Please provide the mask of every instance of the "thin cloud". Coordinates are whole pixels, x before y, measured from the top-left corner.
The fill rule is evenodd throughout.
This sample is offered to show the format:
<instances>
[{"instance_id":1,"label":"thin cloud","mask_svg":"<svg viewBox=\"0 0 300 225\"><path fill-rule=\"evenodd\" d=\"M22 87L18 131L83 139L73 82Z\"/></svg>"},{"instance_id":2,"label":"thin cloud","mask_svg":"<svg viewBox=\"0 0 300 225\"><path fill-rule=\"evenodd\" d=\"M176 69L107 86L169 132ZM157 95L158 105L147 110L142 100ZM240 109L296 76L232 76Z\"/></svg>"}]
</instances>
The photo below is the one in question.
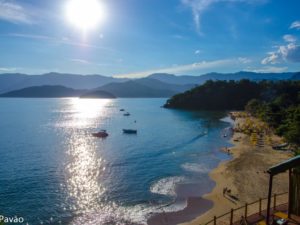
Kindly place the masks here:
<instances>
[{"instance_id":1,"label":"thin cloud","mask_svg":"<svg viewBox=\"0 0 300 225\"><path fill-rule=\"evenodd\" d=\"M279 54L276 52L269 52L268 55L270 56L268 56L263 59L262 58L261 64L265 65L271 63L269 64L274 64L278 63L277 61L279 58Z\"/></svg>"},{"instance_id":2,"label":"thin cloud","mask_svg":"<svg viewBox=\"0 0 300 225\"><path fill-rule=\"evenodd\" d=\"M173 35L170 37L177 39L182 39L180 40L187 39L185 36L177 34Z\"/></svg>"},{"instance_id":3,"label":"thin cloud","mask_svg":"<svg viewBox=\"0 0 300 225\"><path fill-rule=\"evenodd\" d=\"M300 30L300 21L295 21L290 25L290 29L295 29Z\"/></svg>"},{"instance_id":4,"label":"thin cloud","mask_svg":"<svg viewBox=\"0 0 300 225\"><path fill-rule=\"evenodd\" d=\"M268 64L275 64L279 63L283 61L287 61L291 62L298 63L300 62L300 46L295 43L288 43L287 45L283 45L278 47L277 51L269 52L269 56L265 57L261 62L261 64L265 65Z\"/></svg>"},{"instance_id":5,"label":"thin cloud","mask_svg":"<svg viewBox=\"0 0 300 225\"><path fill-rule=\"evenodd\" d=\"M88 65L92 64L93 63L87 60L81 59L70 59L70 61L81 64Z\"/></svg>"},{"instance_id":6,"label":"thin cloud","mask_svg":"<svg viewBox=\"0 0 300 225\"><path fill-rule=\"evenodd\" d=\"M222 2L233 3L242 3L253 4L260 3L258 4L263 4L268 1L266 0L181 0L181 3L192 10L193 18L196 30L199 34L203 34L201 32L201 23L202 17L204 13L211 5Z\"/></svg>"},{"instance_id":7,"label":"thin cloud","mask_svg":"<svg viewBox=\"0 0 300 225\"><path fill-rule=\"evenodd\" d=\"M283 38L286 42L296 42L297 40L297 38L295 36L287 34L288 35L284 35Z\"/></svg>"},{"instance_id":8,"label":"thin cloud","mask_svg":"<svg viewBox=\"0 0 300 225\"><path fill-rule=\"evenodd\" d=\"M288 67L280 67L270 66L266 66L268 67L264 67L256 69L246 69L245 71L260 73L279 73L284 72L288 70Z\"/></svg>"},{"instance_id":9,"label":"thin cloud","mask_svg":"<svg viewBox=\"0 0 300 225\"><path fill-rule=\"evenodd\" d=\"M33 39L48 40L55 40L55 38L48 36L42 35L26 34L15 33L11 33L11 34L6 35L8 36L15 37L24 38Z\"/></svg>"},{"instance_id":10,"label":"thin cloud","mask_svg":"<svg viewBox=\"0 0 300 225\"><path fill-rule=\"evenodd\" d=\"M17 68L1 67L0 66L0 71L3 72L13 72L17 70Z\"/></svg>"},{"instance_id":11,"label":"thin cloud","mask_svg":"<svg viewBox=\"0 0 300 225\"><path fill-rule=\"evenodd\" d=\"M300 46L297 42L297 38L295 36L288 34L287 34L283 36L284 41L287 42L285 45L273 46L278 49L277 50L269 52L267 57L263 58L261 62L261 64L265 65L270 64L275 64L285 62L299 63L300 61ZM300 21L296 21L291 24L290 29L294 28L298 29L298 26L300 30Z\"/></svg>"},{"instance_id":12,"label":"thin cloud","mask_svg":"<svg viewBox=\"0 0 300 225\"><path fill-rule=\"evenodd\" d=\"M192 71L207 69L212 69L217 68L222 66L231 65L238 63L238 59L224 59L222 60L208 61L204 61L190 64L182 65L178 65L166 68L149 70L145 71L138 72L125 74L118 74L114 76L117 77L122 77L133 78L144 77L154 73L169 73L178 74L187 72Z\"/></svg>"},{"instance_id":13,"label":"thin cloud","mask_svg":"<svg viewBox=\"0 0 300 225\"><path fill-rule=\"evenodd\" d=\"M238 61L244 64L247 64L252 62L252 60L248 58L244 57L240 57L239 56Z\"/></svg>"},{"instance_id":14,"label":"thin cloud","mask_svg":"<svg viewBox=\"0 0 300 225\"><path fill-rule=\"evenodd\" d=\"M22 5L18 4L13 1L9 0L0 0L0 20L2 20L13 23L20 24L18 23L27 24L32 24L34 23L32 17L28 11Z\"/></svg>"},{"instance_id":15,"label":"thin cloud","mask_svg":"<svg viewBox=\"0 0 300 225\"><path fill-rule=\"evenodd\" d=\"M200 33L200 31L201 17L204 11L212 4L218 1L216 0L181 0L182 4L190 8L191 8L195 25L196 29L197 32Z\"/></svg>"},{"instance_id":16,"label":"thin cloud","mask_svg":"<svg viewBox=\"0 0 300 225\"><path fill-rule=\"evenodd\" d=\"M28 34L16 33L11 33L4 36L7 36L21 38L33 39L40 40L44 40L51 41L57 43L68 45L72 45L73 46L91 48L96 49L107 50L105 51L115 52L115 50L108 48L94 45L82 42L79 42L73 41L70 39L66 37L59 38L43 35Z\"/></svg>"},{"instance_id":17,"label":"thin cloud","mask_svg":"<svg viewBox=\"0 0 300 225\"><path fill-rule=\"evenodd\" d=\"M92 61L87 60L78 58L72 58L74 59L69 59L69 61L79 64L88 66L105 67L110 66L114 66L117 64L115 63L99 63ZM116 60L114 61L118 63L122 62L122 59L118 59Z\"/></svg>"}]
</instances>

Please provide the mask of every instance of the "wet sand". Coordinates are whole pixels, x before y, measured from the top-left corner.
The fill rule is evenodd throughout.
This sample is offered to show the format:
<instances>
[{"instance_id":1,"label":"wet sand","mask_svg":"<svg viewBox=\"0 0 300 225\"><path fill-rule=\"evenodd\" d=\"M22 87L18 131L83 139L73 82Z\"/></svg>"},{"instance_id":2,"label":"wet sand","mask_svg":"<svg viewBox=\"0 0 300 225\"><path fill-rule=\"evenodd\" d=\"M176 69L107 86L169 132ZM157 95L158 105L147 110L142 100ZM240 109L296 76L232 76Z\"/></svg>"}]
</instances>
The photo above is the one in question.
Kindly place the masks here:
<instances>
[{"instance_id":1,"label":"wet sand","mask_svg":"<svg viewBox=\"0 0 300 225\"><path fill-rule=\"evenodd\" d=\"M266 198L268 190L269 175L265 172L268 168L293 156L292 153L273 150L270 144L265 143L263 147L257 147L252 144L249 136L239 132L235 132L232 138L232 142L235 146L230 149L230 155L231 153L234 159L222 163L210 173L210 177L216 182L216 185L211 193L210 193L202 197L213 202L213 207L206 212L201 214L190 222L182 223L186 225L195 225L204 224L209 221L215 216L221 215L230 211L231 208L236 208L245 204L256 201L260 198ZM279 175L274 179L273 193L280 193L288 191L288 177L287 172L283 174ZM231 194L234 198L229 197L227 194L223 195L224 188L227 188L231 190ZM246 118L236 118L235 125L244 123ZM280 142L280 138L272 134L272 139ZM218 224L226 224L226 222L218 221Z\"/></svg>"},{"instance_id":2,"label":"wet sand","mask_svg":"<svg viewBox=\"0 0 300 225\"><path fill-rule=\"evenodd\" d=\"M146 222L150 225L174 225L188 221L193 219L197 217L197 215L204 213L213 206L213 202L209 200L205 199L201 197L192 197L188 199L187 207L186 207L182 210L175 212L170 212L162 213L155 215Z\"/></svg>"}]
</instances>

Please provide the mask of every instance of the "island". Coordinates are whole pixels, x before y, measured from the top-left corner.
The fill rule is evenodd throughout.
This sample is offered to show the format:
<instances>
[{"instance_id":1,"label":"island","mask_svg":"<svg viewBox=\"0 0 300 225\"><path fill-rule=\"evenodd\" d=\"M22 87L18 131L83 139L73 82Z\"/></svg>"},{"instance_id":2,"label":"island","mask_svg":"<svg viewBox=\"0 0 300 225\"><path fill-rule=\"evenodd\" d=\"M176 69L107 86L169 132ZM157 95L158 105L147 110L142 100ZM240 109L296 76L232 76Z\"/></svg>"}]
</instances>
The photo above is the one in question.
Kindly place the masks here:
<instances>
[{"instance_id":1,"label":"island","mask_svg":"<svg viewBox=\"0 0 300 225\"><path fill-rule=\"evenodd\" d=\"M77 90L72 88L68 88L64 86L58 85L43 85L41 86L34 86L21 89L8 92L0 95L0 97L21 98L52 98L73 97L77 97L81 95L85 92L87 91L83 90Z\"/></svg>"}]
</instances>

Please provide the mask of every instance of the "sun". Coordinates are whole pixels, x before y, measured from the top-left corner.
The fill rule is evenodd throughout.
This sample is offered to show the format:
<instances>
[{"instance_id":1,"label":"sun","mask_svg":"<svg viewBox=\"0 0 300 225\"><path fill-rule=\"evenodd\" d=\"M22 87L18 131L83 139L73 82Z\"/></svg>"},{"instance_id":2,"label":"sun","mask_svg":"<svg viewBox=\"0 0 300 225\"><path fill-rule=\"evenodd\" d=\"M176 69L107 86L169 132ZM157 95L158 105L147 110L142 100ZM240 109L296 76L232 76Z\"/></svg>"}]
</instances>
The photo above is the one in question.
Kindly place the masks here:
<instances>
[{"instance_id":1,"label":"sun","mask_svg":"<svg viewBox=\"0 0 300 225\"><path fill-rule=\"evenodd\" d=\"M82 31L86 31L97 28L101 23L103 23L106 17L106 11L104 6L103 3L98 0L68 0L66 4L65 11L66 17L68 21L69 22L76 27L82 30Z\"/></svg>"}]
</instances>

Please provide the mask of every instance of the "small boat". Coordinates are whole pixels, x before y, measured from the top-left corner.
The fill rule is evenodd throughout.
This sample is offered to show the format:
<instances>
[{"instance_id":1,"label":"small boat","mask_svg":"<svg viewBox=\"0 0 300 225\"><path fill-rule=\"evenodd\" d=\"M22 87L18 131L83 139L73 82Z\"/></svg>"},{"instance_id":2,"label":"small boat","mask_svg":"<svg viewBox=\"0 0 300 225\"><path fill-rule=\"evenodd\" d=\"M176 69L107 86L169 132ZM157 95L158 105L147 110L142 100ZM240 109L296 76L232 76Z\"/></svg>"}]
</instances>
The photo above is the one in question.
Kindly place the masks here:
<instances>
[{"instance_id":1,"label":"small boat","mask_svg":"<svg viewBox=\"0 0 300 225\"><path fill-rule=\"evenodd\" d=\"M125 116L130 116L130 113L127 112L127 113L122 114Z\"/></svg>"},{"instance_id":2,"label":"small boat","mask_svg":"<svg viewBox=\"0 0 300 225\"><path fill-rule=\"evenodd\" d=\"M131 129L123 129L123 133L130 134L137 134L137 130Z\"/></svg>"},{"instance_id":3,"label":"small boat","mask_svg":"<svg viewBox=\"0 0 300 225\"><path fill-rule=\"evenodd\" d=\"M273 146L271 147L275 150L280 150L285 148L288 147L289 144L287 143L282 143L284 144L275 145L277 146Z\"/></svg>"},{"instance_id":4,"label":"small boat","mask_svg":"<svg viewBox=\"0 0 300 225\"><path fill-rule=\"evenodd\" d=\"M120 109L120 111L125 111L125 109Z\"/></svg>"},{"instance_id":5,"label":"small boat","mask_svg":"<svg viewBox=\"0 0 300 225\"><path fill-rule=\"evenodd\" d=\"M92 133L93 136L96 137L100 138L104 138L108 136L108 132L107 134L106 130L102 130L96 133Z\"/></svg>"}]
</instances>

